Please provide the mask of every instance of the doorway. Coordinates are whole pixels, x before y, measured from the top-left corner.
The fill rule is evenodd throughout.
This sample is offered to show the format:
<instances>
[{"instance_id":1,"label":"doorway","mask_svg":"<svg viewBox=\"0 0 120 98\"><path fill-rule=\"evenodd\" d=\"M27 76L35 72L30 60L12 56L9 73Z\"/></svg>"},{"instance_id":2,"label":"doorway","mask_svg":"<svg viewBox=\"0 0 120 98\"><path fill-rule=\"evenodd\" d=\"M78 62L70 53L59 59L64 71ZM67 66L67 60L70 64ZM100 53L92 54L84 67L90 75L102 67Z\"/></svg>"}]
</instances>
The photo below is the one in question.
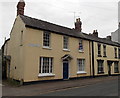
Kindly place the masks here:
<instances>
[{"instance_id":1,"label":"doorway","mask_svg":"<svg viewBox=\"0 0 120 98\"><path fill-rule=\"evenodd\" d=\"M69 61L68 60L64 60L63 63L63 78L64 80L69 79Z\"/></svg>"}]
</instances>

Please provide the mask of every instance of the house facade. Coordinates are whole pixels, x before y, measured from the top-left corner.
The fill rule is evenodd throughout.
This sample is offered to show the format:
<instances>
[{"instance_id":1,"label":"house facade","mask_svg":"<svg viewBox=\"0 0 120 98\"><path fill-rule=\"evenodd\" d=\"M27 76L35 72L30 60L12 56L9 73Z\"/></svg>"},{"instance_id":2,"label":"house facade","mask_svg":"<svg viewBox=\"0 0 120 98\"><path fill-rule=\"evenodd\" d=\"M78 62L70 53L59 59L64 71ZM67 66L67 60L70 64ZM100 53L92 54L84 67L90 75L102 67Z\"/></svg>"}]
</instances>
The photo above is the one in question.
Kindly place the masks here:
<instances>
[{"instance_id":1,"label":"house facade","mask_svg":"<svg viewBox=\"0 0 120 98\"><path fill-rule=\"evenodd\" d=\"M92 35L86 34L82 32L82 23L80 19L81 18L76 19L75 25L75 29L71 29L66 27L61 26L41 20L29 17L24 15L24 11L25 3L23 2L19 2L17 6L18 9L17 16L10 34L10 40L5 42L5 46L4 44L3 47L6 47L7 43L10 48L11 49L7 50L7 48L3 48L3 54L4 59L6 56L9 60L10 61L6 60L7 64L5 69L9 70L5 72L7 77L10 78L24 82L38 81L47 80L53 80L62 79L64 80L72 78L87 77L95 76L108 75L114 75L119 74L120 67L120 44L111 41L107 39L103 39L98 37L98 32L95 30ZM8 54L5 54L5 51L10 51Z\"/></svg>"},{"instance_id":2,"label":"house facade","mask_svg":"<svg viewBox=\"0 0 120 98\"><path fill-rule=\"evenodd\" d=\"M110 75L108 76L112 75L119 74L120 66L120 47L118 47L118 45L114 43L113 46L111 41L111 44L108 44L104 42L105 43L99 42L94 42L94 74L95 76L106 75Z\"/></svg>"}]
</instances>

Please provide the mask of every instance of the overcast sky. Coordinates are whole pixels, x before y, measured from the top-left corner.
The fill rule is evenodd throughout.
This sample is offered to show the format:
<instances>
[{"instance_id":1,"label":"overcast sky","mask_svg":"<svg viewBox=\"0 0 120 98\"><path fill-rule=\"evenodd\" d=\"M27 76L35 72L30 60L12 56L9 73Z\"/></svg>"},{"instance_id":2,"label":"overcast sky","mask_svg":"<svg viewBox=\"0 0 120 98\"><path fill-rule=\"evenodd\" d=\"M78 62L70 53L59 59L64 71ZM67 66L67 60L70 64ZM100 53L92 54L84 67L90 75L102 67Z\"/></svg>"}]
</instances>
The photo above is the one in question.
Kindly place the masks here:
<instances>
[{"instance_id":1,"label":"overcast sky","mask_svg":"<svg viewBox=\"0 0 120 98\"><path fill-rule=\"evenodd\" d=\"M36 18L44 20L50 22L67 27L72 28L74 28L74 13L75 11L75 16L76 18L80 17L83 24L82 25L82 31L86 33L92 33L95 28L95 30L97 29L99 33L99 37L105 37L109 35L116 30L117 30L118 26L118 1L120 0L25 0L26 4L25 9L25 15ZM16 17L17 9L16 7L19 0L1 0L0 3L0 28L0 48L4 42L4 37L8 38L10 37L9 35L13 25L14 21Z\"/></svg>"}]
</instances>

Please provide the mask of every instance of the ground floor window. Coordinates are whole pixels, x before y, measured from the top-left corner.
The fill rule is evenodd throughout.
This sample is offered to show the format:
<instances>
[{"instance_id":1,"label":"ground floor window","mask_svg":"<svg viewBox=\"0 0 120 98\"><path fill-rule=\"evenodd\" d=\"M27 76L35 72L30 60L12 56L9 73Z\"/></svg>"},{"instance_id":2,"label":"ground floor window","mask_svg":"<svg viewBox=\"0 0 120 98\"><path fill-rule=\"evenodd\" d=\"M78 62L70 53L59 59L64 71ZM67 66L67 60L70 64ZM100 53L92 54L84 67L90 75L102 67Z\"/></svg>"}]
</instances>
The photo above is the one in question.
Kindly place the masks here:
<instances>
[{"instance_id":1,"label":"ground floor window","mask_svg":"<svg viewBox=\"0 0 120 98\"><path fill-rule=\"evenodd\" d=\"M53 58L49 57L40 57L40 66L39 70L40 68L39 73L43 74L47 74L45 73L50 74L51 74L53 70Z\"/></svg>"},{"instance_id":2,"label":"ground floor window","mask_svg":"<svg viewBox=\"0 0 120 98\"><path fill-rule=\"evenodd\" d=\"M119 73L119 69L118 64L120 63L116 62L114 64L114 71L115 73Z\"/></svg>"},{"instance_id":3,"label":"ground floor window","mask_svg":"<svg viewBox=\"0 0 120 98\"><path fill-rule=\"evenodd\" d=\"M78 64L78 72L83 71L85 71L85 59L79 59L77 60Z\"/></svg>"},{"instance_id":4,"label":"ground floor window","mask_svg":"<svg viewBox=\"0 0 120 98\"><path fill-rule=\"evenodd\" d=\"M100 60L96 61L98 62L98 74L104 73L104 67L103 62L105 61Z\"/></svg>"}]
</instances>

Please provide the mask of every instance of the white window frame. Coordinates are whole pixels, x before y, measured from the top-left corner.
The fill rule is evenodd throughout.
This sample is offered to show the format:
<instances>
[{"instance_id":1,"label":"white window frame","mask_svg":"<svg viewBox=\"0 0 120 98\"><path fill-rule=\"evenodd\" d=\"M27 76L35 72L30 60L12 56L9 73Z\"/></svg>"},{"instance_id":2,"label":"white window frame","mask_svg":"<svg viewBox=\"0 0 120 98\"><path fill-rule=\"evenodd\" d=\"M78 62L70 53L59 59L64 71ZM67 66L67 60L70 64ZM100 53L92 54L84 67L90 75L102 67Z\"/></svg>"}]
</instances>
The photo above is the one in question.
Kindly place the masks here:
<instances>
[{"instance_id":1,"label":"white window frame","mask_svg":"<svg viewBox=\"0 0 120 98\"><path fill-rule=\"evenodd\" d=\"M114 73L118 73L119 71L119 62L114 62ZM118 69L118 71L115 70Z\"/></svg>"},{"instance_id":2,"label":"white window frame","mask_svg":"<svg viewBox=\"0 0 120 98\"><path fill-rule=\"evenodd\" d=\"M55 76L55 74L53 74L53 58L51 57L40 57L40 66L39 69L40 67L39 72L38 78L39 77L52 76ZM48 58L49 60L48 59L49 63L49 70L48 68L49 72L47 73L48 72L44 73L43 70L43 65L44 67L43 63L44 61L43 60L44 58ZM52 73L51 70L51 65L52 67Z\"/></svg>"},{"instance_id":3,"label":"white window frame","mask_svg":"<svg viewBox=\"0 0 120 98\"><path fill-rule=\"evenodd\" d=\"M47 31L44 31L43 34L43 48L47 48L50 49L51 45L51 33ZM48 40L47 38L46 34L47 35L48 33L49 35ZM48 44L49 45L45 45L45 43ZM45 41L46 41L47 42L45 42Z\"/></svg>"},{"instance_id":4,"label":"white window frame","mask_svg":"<svg viewBox=\"0 0 120 98\"><path fill-rule=\"evenodd\" d=\"M83 44L83 40L81 39L79 39L79 52L83 52L84 51ZM81 49L81 47L82 47L82 48Z\"/></svg>"},{"instance_id":5,"label":"white window frame","mask_svg":"<svg viewBox=\"0 0 120 98\"><path fill-rule=\"evenodd\" d=\"M77 59L77 69L78 67L77 71L78 69L77 74L86 74L87 72L85 70L85 59ZM81 60L81 64L80 66L80 62ZM81 67L83 68L80 68Z\"/></svg>"},{"instance_id":6,"label":"white window frame","mask_svg":"<svg viewBox=\"0 0 120 98\"><path fill-rule=\"evenodd\" d=\"M98 65L98 74L100 74L104 73L104 61L98 61L100 60L97 61ZM103 71L99 70L100 69L101 69L102 67ZM100 64L102 65L99 65Z\"/></svg>"},{"instance_id":7,"label":"white window frame","mask_svg":"<svg viewBox=\"0 0 120 98\"><path fill-rule=\"evenodd\" d=\"M69 50L69 37L67 36L63 36L63 50Z\"/></svg>"}]
</instances>

